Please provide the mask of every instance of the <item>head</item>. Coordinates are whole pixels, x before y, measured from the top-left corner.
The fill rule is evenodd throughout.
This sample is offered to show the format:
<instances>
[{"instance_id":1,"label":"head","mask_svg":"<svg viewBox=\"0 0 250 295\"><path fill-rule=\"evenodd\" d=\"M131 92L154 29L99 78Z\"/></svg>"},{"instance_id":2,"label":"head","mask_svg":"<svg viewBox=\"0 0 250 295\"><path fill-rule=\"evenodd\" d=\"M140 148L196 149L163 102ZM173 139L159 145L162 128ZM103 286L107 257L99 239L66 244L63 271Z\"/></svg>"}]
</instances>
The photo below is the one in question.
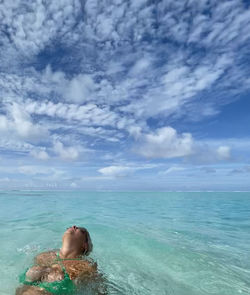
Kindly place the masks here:
<instances>
[{"instance_id":1,"label":"head","mask_svg":"<svg viewBox=\"0 0 250 295\"><path fill-rule=\"evenodd\" d=\"M62 239L62 244L61 253L65 256L87 255L91 252L93 247L91 239L89 233L86 228L82 227L78 227L74 225L67 229L64 233Z\"/></svg>"}]
</instances>

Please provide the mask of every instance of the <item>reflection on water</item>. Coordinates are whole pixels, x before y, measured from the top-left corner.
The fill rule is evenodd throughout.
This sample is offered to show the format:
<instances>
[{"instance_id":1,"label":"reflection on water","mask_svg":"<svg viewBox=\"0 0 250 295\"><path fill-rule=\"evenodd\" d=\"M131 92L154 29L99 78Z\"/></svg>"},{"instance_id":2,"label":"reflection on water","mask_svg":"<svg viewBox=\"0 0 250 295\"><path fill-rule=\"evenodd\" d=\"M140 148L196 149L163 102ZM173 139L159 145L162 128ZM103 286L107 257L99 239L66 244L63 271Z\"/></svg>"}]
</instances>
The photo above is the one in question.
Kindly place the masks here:
<instances>
[{"instance_id":1,"label":"reflection on water","mask_svg":"<svg viewBox=\"0 0 250 295\"><path fill-rule=\"evenodd\" d=\"M134 294L201 295L206 294L225 295L250 294L250 253L249 249L250 239L250 193L92 193L70 192L1 192L0 197L0 230L1 234L0 253L0 260L2 267L0 271L0 294L14 294L14 290L18 285L18 276L25 268L31 264L34 256L40 252L60 247L61 236L66 227L73 224L82 225L89 229L94 245L92 256L97 262L100 272L104 274L108 294ZM77 294L93 294L93 286L89 285L79 290Z\"/></svg>"}]
</instances>

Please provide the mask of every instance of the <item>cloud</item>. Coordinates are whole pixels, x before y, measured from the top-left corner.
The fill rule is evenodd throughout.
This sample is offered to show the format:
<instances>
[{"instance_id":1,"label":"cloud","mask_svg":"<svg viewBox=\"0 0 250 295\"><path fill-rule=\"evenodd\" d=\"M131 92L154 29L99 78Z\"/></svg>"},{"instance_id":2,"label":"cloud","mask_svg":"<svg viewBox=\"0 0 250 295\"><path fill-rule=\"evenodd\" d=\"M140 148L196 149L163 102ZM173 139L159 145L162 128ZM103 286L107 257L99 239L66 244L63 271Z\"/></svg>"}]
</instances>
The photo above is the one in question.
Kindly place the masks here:
<instances>
[{"instance_id":1,"label":"cloud","mask_svg":"<svg viewBox=\"0 0 250 295\"><path fill-rule=\"evenodd\" d=\"M141 144L136 150L138 154L145 156L147 158L169 158L182 157L187 156L192 154L193 150L193 140L192 135L188 133L178 134L174 128L170 127L165 127L157 129L154 133L143 134L140 138Z\"/></svg>"},{"instance_id":2,"label":"cloud","mask_svg":"<svg viewBox=\"0 0 250 295\"><path fill-rule=\"evenodd\" d=\"M205 164L212 164L222 162L227 162L231 160L231 146L227 145L220 145L223 143L229 143L230 145L230 141L225 140L210 140L212 141L206 140L196 140L194 146L193 152L190 156L185 158L185 161L196 165Z\"/></svg>"},{"instance_id":3,"label":"cloud","mask_svg":"<svg viewBox=\"0 0 250 295\"><path fill-rule=\"evenodd\" d=\"M7 106L7 115L0 115L0 129L6 137L11 137L15 136L22 139L26 140L29 142L38 142L44 140L48 137L49 133L46 127L32 122L32 119L28 113L24 109L22 106L16 103L11 104Z\"/></svg>"},{"instance_id":4,"label":"cloud","mask_svg":"<svg viewBox=\"0 0 250 295\"><path fill-rule=\"evenodd\" d=\"M3 150L5 150L11 153L12 152L17 153L15 152L24 153L29 152L34 149L34 146L32 144L28 143L25 142L16 138L15 137L11 138L5 134L5 136L2 131L1 133L0 144L0 148Z\"/></svg>"},{"instance_id":5,"label":"cloud","mask_svg":"<svg viewBox=\"0 0 250 295\"><path fill-rule=\"evenodd\" d=\"M18 171L22 174L29 175L46 174L48 174L48 170L46 169L41 169L41 167L37 166L20 166L19 168L18 166Z\"/></svg>"},{"instance_id":6,"label":"cloud","mask_svg":"<svg viewBox=\"0 0 250 295\"><path fill-rule=\"evenodd\" d=\"M136 62L130 70L129 74L136 77L137 75L141 74L145 71L146 71L151 68L150 63L150 62L147 58L143 58L137 61Z\"/></svg>"},{"instance_id":7,"label":"cloud","mask_svg":"<svg viewBox=\"0 0 250 295\"><path fill-rule=\"evenodd\" d=\"M43 137L44 138L48 135L48 131L42 126L38 124L33 124L31 119L29 115L21 108L21 106L14 104L11 109L11 115L13 119L13 124L12 122L13 129L15 129L18 135L23 138L30 140L40 141Z\"/></svg>"},{"instance_id":8,"label":"cloud","mask_svg":"<svg viewBox=\"0 0 250 295\"><path fill-rule=\"evenodd\" d=\"M9 4L8 1L4 1L0 7L1 21L3 27L7 31L11 41L14 43L15 47L25 55L37 53L53 40L55 37L62 36L76 24L76 18L79 13L80 3L77 1L72 1L64 0L57 4L44 2L38 0L31 3L24 3L20 0L14 2L16 3Z\"/></svg>"},{"instance_id":9,"label":"cloud","mask_svg":"<svg viewBox=\"0 0 250 295\"><path fill-rule=\"evenodd\" d=\"M95 100L95 93L98 89L98 85L94 81L92 75L86 74L81 74L75 75L68 79L62 71L55 71L53 72L50 65L48 65L45 70L42 76L42 81L50 87L53 85L53 90L58 92L65 100L65 101L78 104L84 103Z\"/></svg>"},{"instance_id":10,"label":"cloud","mask_svg":"<svg viewBox=\"0 0 250 295\"><path fill-rule=\"evenodd\" d=\"M174 128L169 126L157 129L156 128L155 132L148 133L144 133L140 132L135 134L135 139L138 141L133 150L133 151L147 158L165 159L178 158L184 158L186 162L190 162L198 164L207 163L214 163L224 161L229 161L231 158L231 147L228 145L220 145L221 141L216 142L216 141L207 142L199 139L194 139L190 133L186 133L178 134ZM173 167L165 171L168 173L172 171L172 170L179 169L178 167ZM233 143L229 141L229 143Z\"/></svg>"},{"instance_id":11,"label":"cloud","mask_svg":"<svg viewBox=\"0 0 250 295\"><path fill-rule=\"evenodd\" d=\"M171 167L170 167L164 171L160 171L159 174L164 175L169 174L174 172L186 170L186 168L178 166L173 166Z\"/></svg>"},{"instance_id":12,"label":"cloud","mask_svg":"<svg viewBox=\"0 0 250 295\"><path fill-rule=\"evenodd\" d=\"M231 155L231 150L229 146L220 146L219 148L218 146L217 152L216 150L219 159L223 160L227 160L230 159Z\"/></svg>"},{"instance_id":13,"label":"cloud","mask_svg":"<svg viewBox=\"0 0 250 295\"><path fill-rule=\"evenodd\" d=\"M27 179L31 184L33 183L32 187L46 187L48 183L51 184L51 181L68 181L69 179L67 175L67 171L63 169L59 169L54 167L49 166L35 165L20 165L22 166L15 167L11 167L11 171L9 172L15 173L19 172L22 176L22 181L24 181L23 176L26 180L26 185L27 183Z\"/></svg>"},{"instance_id":14,"label":"cloud","mask_svg":"<svg viewBox=\"0 0 250 295\"><path fill-rule=\"evenodd\" d=\"M104 176L111 177L122 177L126 176L135 170L133 169L135 168L124 166L109 166L99 169L98 172L100 173Z\"/></svg>"},{"instance_id":15,"label":"cloud","mask_svg":"<svg viewBox=\"0 0 250 295\"><path fill-rule=\"evenodd\" d=\"M41 160L48 160L50 158L48 154L45 150L32 150L30 153L33 157L38 159Z\"/></svg>"},{"instance_id":16,"label":"cloud","mask_svg":"<svg viewBox=\"0 0 250 295\"><path fill-rule=\"evenodd\" d=\"M64 171L49 167L45 166L28 165L18 166L18 171L22 174L26 175L37 176L42 175L47 176L51 176L55 177L56 176L63 175L64 173Z\"/></svg>"},{"instance_id":17,"label":"cloud","mask_svg":"<svg viewBox=\"0 0 250 295\"><path fill-rule=\"evenodd\" d=\"M128 106L122 108L123 110L135 113L139 116L147 116L145 117L156 116L164 112L168 115L172 114L180 110L182 106L193 100L195 96L204 90L210 88L211 86L222 74L227 63L221 58L215 64L209 65L196 66L194 70L184 65L185 63L183 59L183 64L174 63L169 65L165 72L162 76L158 86L147 89L149 90L144 95L144 99L137 102L133 102ZM224 62L225 66L221 67L220 63Z\"/></svg>"},{"instance_id":18,"label":"cloud","mask_svg":"<svg viewBox=\"0 0 250 295\"><path fill-rule=\"evenodd\" d=\"M119 118L117 114L109 110L109 106L99 107L94 104L89 103L87 104L81 105L62 103L54 103L50 101L40 101L42 102L37 101L27 100L24 105L27 112L31 114L44 115L54 118L59 118L64 119L68 121L79 122L83 125L88 125L92 126L99 125L104 125L102 126L109 125L115 127Z\"/></svg>"},{"instance_id":19,"label":"cloud","mask_svg":"<svg viewBox=\"0 0 250 295\"><path fill-rule=\"evenodd\" d=\"M70 101L78 103L81 103L86 101L90 101L93 97L95 89L95 85L94 82L90 76L86 75L78 75L78 76L72 79L66 89L66 93L65 95L69 100Z\"/></svg>"},{"instance_id":20,"label":"cloud","mask_svg":"<svg viewBox=\"0 0 250 295\"><path fill-rule=\"evenodd\" d=\"M108 10L105 5L94 1L83 3L65 0L59 5L37 1L35 6L18 1L11 6L4 2L2 6L3 22L11 41L15 43L17 49L16 58L22 61L31 60L26 56L32 56L34 64L43 70L38 72L32 67L25 67L25 78L21 68L15 69L16 73L8 73L8 79L12 79L12 92L20 92L26 101L31 91L38 100L49 101L58 107L58 101L77 105L90 103L102 110L119 126L126 126L131 117L140 126L151 118L188 117L198 120L217 114L220 104L228 103L240 93L249 88L247 68L238 57L245 55L243 43L250 39L248 18L249 12L239 1L223 1L204 4L197 1L186 1L179 3L160 2L156 5L140 1L132 5L111 0ZM196 112L196 105L200 106L200 111ZM187 10L193 11L192 18ZM207 11L212 12L208 18ZM96 124L105 120L101 118ZM228 95L225 101L225 90ZM97 113L95 117L103 117ZM183 7L187 8L183 14Z\"/></svg>"},{"instance_id":21,"label":"cloud","mask_svg":"<svg viewBox=\"0 0 250 295\"><path fill-rule=\"evenodd\" d=\"M153 162L175 162L172 167L177 167L180 161L188 161L195 164L224 162L235 159L236 150L245 160L249 154L249 139L219 139L215 142L207 138L207 125L201 121L212 116L220 116L221 106L243 97L250 89L248 64L250 37L249 7L242 1L235 0L207 1L130 1L110 0L108 7L105 2L95 0L89 1L63 0L58 3L37 0L31 1L16 0L18 1L2 1L0 8L1 25L0 38L0 62L1 66L0 79L0 146L3 158L14 156L29 162L57 157L56 161L65 160L80 160L85 146L98 154L102 152L114 154L118 151L124 159L137 157L131 154L131 146L135 152ZM112 163L110 159L109 165L127 168L119 174L132 173L137 170L136 165L128 165L121 162ZM201 133L194 129L194 122L199 122ZM188 133L182 133L184 124ZM161 128L158 126L175 126ZM230 157L233 150L234 158ZM102 165L100 158L98 166Z\"/></svg>"},{"instance_id":22,"label":"cloud","mask_svg":"<svg viewBox=\"0 0 250 295\"><path fill-rule=\"evenodd\" d=\"M61 142L57 140L57 141L54 142L54 152L59 155L61 159L66 160L76 160L79 156L79 148L70 146L71 147L65 147L62 142Z\"/></svg>"},{"instance_id":23,"label":"cloud","mask_svg":"<svg viewBox=\"0 0 250 295\"><path fill-rule=\"evenodd\" d=\"M101 106L91 103L87 103L82 105L63 103L54 103L50 101L35 101L28 98L23 104L25 110L28 114L41 116L42 115L50 117L54 120L58 119L67 120L67 125L65 122L57 123L57 125L67 128L70 127L69 122L73 124L72 126L75 132L81 132L90 136L101 137L109 141L118 141L126 133L130 133L131 135L135 135L142 129L143 123L136 122L133 118L124 116L110 109L110 107L105 105Z\"/></svg>"},{"instance_id":24,"label":"cloud","mask_svg":"<svg viewBox=\"0 0 250 295\"><path fill-rule=\"evenodd\" d=\"M142 170L154 169L160 165L152 164L146 164L148 163L142 164L132 163L128 163L125 165L112 165L105 167L99 169L98 172L102 174L103 176L108 177L124 177L129 175L137 171Z\"/></svg>"}]
</instances>

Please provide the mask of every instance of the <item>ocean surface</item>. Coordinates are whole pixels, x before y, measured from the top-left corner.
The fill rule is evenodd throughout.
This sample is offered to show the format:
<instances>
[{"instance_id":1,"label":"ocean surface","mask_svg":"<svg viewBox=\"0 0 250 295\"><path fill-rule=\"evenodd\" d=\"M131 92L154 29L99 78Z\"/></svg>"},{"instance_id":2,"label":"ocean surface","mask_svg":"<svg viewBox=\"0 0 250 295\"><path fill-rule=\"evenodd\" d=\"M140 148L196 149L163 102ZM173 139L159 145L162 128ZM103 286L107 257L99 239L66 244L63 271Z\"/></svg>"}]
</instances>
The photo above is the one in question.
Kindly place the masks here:
<instances>
[{"instance_id":1,"label":"ocean surface","mask_svg":"<svg viewBox=\"0 0 250 295\"><path fill-rule=\"evenodd\" d=\"M175 193L167 192L163 193L157 192L140 193L136 192L71 192L15 191L8 192L0 191L0 295L12 295L19 284L18 277L32 262L33 257L40 252L51 249L60 248L62 235L66 228L74 224L86 227L90 232L94 247L91 257L97 261L99 270L105 278L109 294L172 295L201 295L205 294L224 295L250 294L250 193L237 192ZM83 290L78 294L90 294L90 291Z\"/></svg>"}]
</instances>

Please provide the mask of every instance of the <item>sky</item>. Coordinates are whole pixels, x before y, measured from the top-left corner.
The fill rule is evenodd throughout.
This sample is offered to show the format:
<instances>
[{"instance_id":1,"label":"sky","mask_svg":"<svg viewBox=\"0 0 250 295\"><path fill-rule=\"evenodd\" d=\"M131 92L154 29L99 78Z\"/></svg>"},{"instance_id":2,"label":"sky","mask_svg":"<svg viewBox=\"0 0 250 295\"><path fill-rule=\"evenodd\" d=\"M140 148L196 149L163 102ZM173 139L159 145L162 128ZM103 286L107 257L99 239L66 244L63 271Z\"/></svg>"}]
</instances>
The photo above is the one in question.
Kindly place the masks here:
<instances>
[{"instance_id":1,"label":"sky","mask_svg":"<svg viewBox=\"0 0 250 295\"><path fill-rule=\"evenodd\" d=\"M159 1L132 0L63 0L59 1L35 0L1 0L0 5L0 189L71 189L117 191L165 191L250 190L250 31L250 6L248 1L236 0L227 1L221 0L165 0Z\"/></svg>"}]
</instances>

